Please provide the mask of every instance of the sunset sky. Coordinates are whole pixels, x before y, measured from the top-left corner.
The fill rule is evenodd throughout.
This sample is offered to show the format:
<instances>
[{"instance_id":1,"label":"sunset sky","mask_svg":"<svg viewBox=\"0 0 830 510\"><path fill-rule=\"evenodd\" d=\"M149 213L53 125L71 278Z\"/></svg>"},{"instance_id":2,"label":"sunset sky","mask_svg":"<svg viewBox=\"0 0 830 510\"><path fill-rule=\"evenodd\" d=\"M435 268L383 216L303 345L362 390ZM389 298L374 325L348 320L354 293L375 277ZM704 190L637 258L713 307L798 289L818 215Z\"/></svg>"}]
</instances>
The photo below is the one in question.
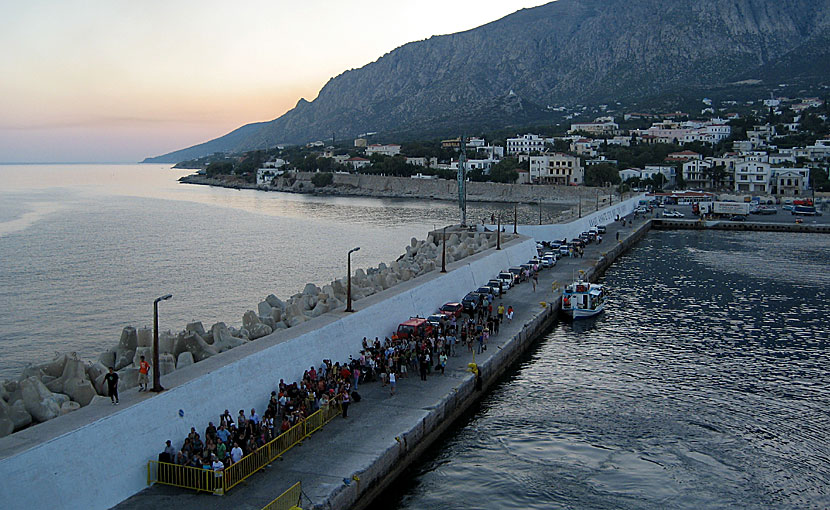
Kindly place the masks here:
<instances>
[{"instance_id":1,"label":"sunset sky","mask_svg":"<svg viewBox=\"0 0 830 510\"><path fill-rule=\"evenodd\" d=\"M543 1L512 0L386 1L311 0L292 2L282 0L233 2L158 0L126 1L28 0L20 2L2 1L0 9L0 162L133 162L212 139L249 122L271 120L294 106L299 98L314 99L322 86L331 78L350 68L359 68L407 42L473 28L520 9L547 3Z\"/></svg>"}]
</instances>

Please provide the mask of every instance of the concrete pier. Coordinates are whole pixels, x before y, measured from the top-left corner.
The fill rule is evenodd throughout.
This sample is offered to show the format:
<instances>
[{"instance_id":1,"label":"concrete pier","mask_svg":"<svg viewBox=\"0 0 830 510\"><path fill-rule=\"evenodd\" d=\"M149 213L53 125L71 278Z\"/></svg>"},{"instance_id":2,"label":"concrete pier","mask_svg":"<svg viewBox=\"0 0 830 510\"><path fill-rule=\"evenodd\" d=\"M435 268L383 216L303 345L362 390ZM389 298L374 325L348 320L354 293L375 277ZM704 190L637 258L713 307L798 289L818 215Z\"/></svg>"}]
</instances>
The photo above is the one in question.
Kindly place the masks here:
<instances>
[{"instance_id":1,"label":"concrete pier","mask_svg":"<svg viewBox=\"0 0 830 510\"><path fill-rule=\"evenodd\" d=\"M118 505L118 509L139 509L174 506L180 509L219 509L226 508L259 509L297 481L301 481L304 493L303 508L328 509L363 508L380 494L486 392L534 342L540 339L556 320L560 306L561 290L581 269L593 280L618 257L644 236L651 226L650 220L642 219L627 227L612 222L602 244L588 244L583 258L562 258L554 268L540 271L539 284L534 293L530 281L521 284L496 301L515 307L513 323L505 323L497 336L491 337L487 352L474 356L483 374L483 391L476 391L474 377L466 368L474 358L464 347L459 349L458 356L450 358L445 375L432 373L424 383L415 373L398 380L397 394L393 396L378 382L361 385L358 390L364 399L350 407L348 419L338 419L264 470L251 477L245 484L219 497L158 485L143 491ZM459 298L471 289L457 289Z\"/></svg>"},{"instance_id":2,"label":"concrete pier","mask_svg":"<svg viewBox=\"0 0 830 510\"><path fill-rule=\"evenodd\" d=\"M707 220L689 219L678 219L658 218L653 220L653 228L663 230L719 230L742 231L785 232L814 233L830 233L830 224L822 223L794 223L747 221Z\"/></svg>"}]
</instances>

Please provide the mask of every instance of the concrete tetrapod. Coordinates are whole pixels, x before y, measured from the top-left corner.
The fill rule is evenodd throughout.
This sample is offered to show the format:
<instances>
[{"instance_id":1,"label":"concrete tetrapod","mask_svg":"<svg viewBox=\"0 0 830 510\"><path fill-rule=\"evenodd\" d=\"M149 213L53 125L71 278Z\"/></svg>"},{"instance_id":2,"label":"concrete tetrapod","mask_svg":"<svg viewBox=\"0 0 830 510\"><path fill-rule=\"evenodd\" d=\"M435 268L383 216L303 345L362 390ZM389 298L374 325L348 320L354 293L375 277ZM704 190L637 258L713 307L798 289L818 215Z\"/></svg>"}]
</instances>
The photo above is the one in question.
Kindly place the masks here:
<instances>
[{"instance_id":1,"label":"concrete tetrapod","mask_svg":"<svg viewBox=\"0 0 830 510\"><path fill-rule=\"evenodd\" d=\"M56 417L60 414L60 404L57 397L38 379L32 376L25 379L21 382L22 397L26 410L33 418L39 422L44 422L52 419Z\"/></svg>"}]
</instances>

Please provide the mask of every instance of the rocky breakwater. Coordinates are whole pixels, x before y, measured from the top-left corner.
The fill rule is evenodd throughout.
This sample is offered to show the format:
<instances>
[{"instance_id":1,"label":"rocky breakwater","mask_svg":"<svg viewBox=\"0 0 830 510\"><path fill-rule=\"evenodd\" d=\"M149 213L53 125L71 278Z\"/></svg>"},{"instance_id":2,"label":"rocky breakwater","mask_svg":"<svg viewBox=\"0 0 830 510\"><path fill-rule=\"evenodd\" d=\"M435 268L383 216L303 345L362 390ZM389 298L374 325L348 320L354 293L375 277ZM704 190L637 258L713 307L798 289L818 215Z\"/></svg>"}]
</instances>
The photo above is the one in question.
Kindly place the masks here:
<instances>
[{"instance_id":1,"label":"rocky breakwater","mask_svg":"<svg viewBox=\"0 0 830 510\"><path fill-rule=\"evenodd\" d=\"M80 360L76 353L58 354L51 362L28 366L18 378L0 383L0 438L29 426L56 418L85 406L109 402L104 376L111 366L119 375L119 392L138 386L140 356L151 362L153 333L152 328L127 326L122 331L117 345L101 354L93 361ZM302 291L283 301L272 293L258 304L256 311L248 310L243 314L241 326L237 328L218 322L206 330L201 322L193 321L177 334L167 331L159 333L159 374L164 375L280 330L294 327L325 313L344 308L346 300L346 278L340 278L320 287L307 283ZM440 268L442 253L439 236L433 233L424 240L412 238L403 255L393 262L366 269L357 269L352 276L352 300L359 300ZM446 233L446 262L451 263L496 246L495 233L478 233L460 230ZM502 234L503 243L513 238L513 234Z\"/></svg>"}]
</instances>

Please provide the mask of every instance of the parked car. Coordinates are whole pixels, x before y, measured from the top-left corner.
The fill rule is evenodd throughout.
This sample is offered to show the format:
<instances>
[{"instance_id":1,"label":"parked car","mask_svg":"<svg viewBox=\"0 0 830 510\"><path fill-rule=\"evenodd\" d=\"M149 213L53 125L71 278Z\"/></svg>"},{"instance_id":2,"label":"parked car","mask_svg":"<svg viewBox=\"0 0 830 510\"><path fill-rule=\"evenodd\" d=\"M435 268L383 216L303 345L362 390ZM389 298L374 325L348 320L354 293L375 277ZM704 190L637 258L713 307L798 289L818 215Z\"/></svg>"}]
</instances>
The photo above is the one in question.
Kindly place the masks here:
<instances>
[{"instance_id":1,"label":"parked car","mask_svg":"<svg viewBox=\"0 0 830 510\"><path fill-rule=\"evenodd\" d=\"M552 267L556 265L556 258L552 255L547 255L543 257L542 262L543 267Z\"/></svg>"},{"instance_id":2,"label":"parked car","mask_svg":"<svg viewBox=\"0 0 830 510\"><path fill-rule=\"evenodd\" d=\"M461 303L455 302L448 302L440 307L439 311L449 317L458 317L462 313L463 307Z\"/></svg>"},{"instance_id":3,"label":"parked car","mask_svg":"<svg viewBox=\"0 0 830 510\"><path fill-rule=\"evenodd\" d=\"M674 210L675 211L667 211L663 213L663 217L672 218L683 218L685 214L683 214L678 211Z\"/></svg>"},{"instance_id":4,"label":"parked car","mask_svg":"<svg viewBox=\"0 0 830 510\"><path fill-rule=\"evenodd\" d=\"M639 206L633 211L636 213L646 214L646 213L650 212L648 208L644 206Z\"/></svg>"},{"instance_id":5,"label":"parked car","mask_svg":"<svg viewBox=\"0 0 830 510\"><path fill-rule=\"evenodd\" d=\"M397 336L400 338L408 338L414 335L422 336L427 336L432 333L433 328L431 324L429 324L425 318L415 317L411 317L409 320L399 324L397 331Z\"/></svg>"},{"instance_id":6,"label":"parked car","mask_svg":"<svg viewBox=\"0 0 830 510\"><path fill-rule=\"evenodd\" d=\"M480 308L483 296L475 292L469 292L462 300L463 311L469 314L474 313Z\"/></svg>"},{"instance_id":7,"label":"parked car","mask_svg":"<svg viewBox=\"0 0 830 510\"><path fill-rule=\"evenodd\" d=\"M441 313L431 315L426 319L429 324L435 329L442 331L444 327L447 323L449 319L448 316Z\"/></svg>"},{"instance_id":8,"label":"parked car","mask_svg":"<svg viewBox=\"0 0 830 510\"><path fill-rule=\"evenodd\" d=\"M728 218L728 221L746 221L746 216L742 215L733 215Z\"/></svg>"},{"instance_id":9,"label":"parked car","mask_svg":"<svg viewBox=\"0 0 830 510\"><path fill-rule=\"evenodd\" d=\"M559 253L563 256L567 256L569 253L569 246L566 244L562 244L559 249Z\"/></svg>"},{"instance_id":10,"label":"parked car","mask_svg":"<svg viewBox=\"0 0 830 510\"><path fill-rule=\"evenodd\" d=\"M509 284L505 284L502 280L498 279L492 279L488 281L487 286L491 287L495 287L498 291L498 296L503 294L509 289Z\"/></svg>"},{"instance_id":11,"label":"parked car","mask_svg":"<svg viewBox=\"0 0 830 510\"><path fill-rule=\"evenodd\" d=\"M757 214L764 215L773 215L777 213L777 209L773 206L762 206L758 209Z\"/></svg>"},{"instance_id":12,"label":"parked car","mask_svg":"<svg viewBox=\"0 0 830 510\"><path fill-rule=\"evenodd\" d=\"M523 281L525 281L525 279L523 275L523 268L521 267L515 266L509 268L509 272L517 276L516 277L515 279L517 283L519 283Z\"/></svg>"},{"instance_id":13,"label":"parked car","mask_svg":"<svg viewBox=\"0 0 830 510\"><path fill-rule=\"evenodd\" d=\"M486 296L488 300L492 302L493 299L498 296L497 292L499 292L498 288L495 288L489 285L484 285L480 287L474 292L482 294Z\"/></svg>"},{"instance_id":14,"label":"parked car","mask_svg":"<svg viewBox=\"0 0 830 510\"><path fill-rule=\"evenodd\" d=\"M498 278L502 281L506 283L511 287L518 283L517 278L516 280L516 275L508 271L503 271L499 273Z\"/></svg>"},{"instance_id":15,"label":"parked car","mask_svg":"<svg viewBox=\"0 0 830 510\"><path fill-rule=\"evenodd\" d=\"M605 234L607 230L607 227L604 225L599 225L595 228L597 228L599 234Z\"/></svg>"}]
</instances>

